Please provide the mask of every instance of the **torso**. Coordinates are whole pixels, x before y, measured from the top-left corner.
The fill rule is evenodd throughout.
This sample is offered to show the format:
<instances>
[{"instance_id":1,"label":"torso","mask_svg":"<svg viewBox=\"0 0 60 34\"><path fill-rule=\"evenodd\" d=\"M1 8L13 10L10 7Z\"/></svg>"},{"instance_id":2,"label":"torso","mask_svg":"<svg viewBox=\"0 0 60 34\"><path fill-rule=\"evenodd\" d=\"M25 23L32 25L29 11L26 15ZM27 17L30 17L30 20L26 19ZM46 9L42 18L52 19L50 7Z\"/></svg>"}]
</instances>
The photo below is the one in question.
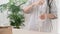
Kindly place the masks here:
<instances>
[{"instance_id":1,"label":"torso","mask_svg":"<svg viewBox=\"0 0 60 34\"><path fill-rule=\"evenodd\" d=\"M41 20L39 17L40 15L46 13L47 3L47 1L45 0L45 3L43 5L39 5L32 8L34 9L30 12L32 12L30 15L29 19L27 20L30 20L26 23L28 23L27 26L28 24L27 28L28 26L28 30L40 31L41 27L43 28L43 23L45 24L44 26L45 28L46 24L47 23L46 20ZM38 1L36 0L32 0L32 3ZM46 27L45 31L47 29L48 30ZM43 22L46 22L46 23L45 23ZM47 27L49 27L48 25Z\"/></svg>"}]
</instances>

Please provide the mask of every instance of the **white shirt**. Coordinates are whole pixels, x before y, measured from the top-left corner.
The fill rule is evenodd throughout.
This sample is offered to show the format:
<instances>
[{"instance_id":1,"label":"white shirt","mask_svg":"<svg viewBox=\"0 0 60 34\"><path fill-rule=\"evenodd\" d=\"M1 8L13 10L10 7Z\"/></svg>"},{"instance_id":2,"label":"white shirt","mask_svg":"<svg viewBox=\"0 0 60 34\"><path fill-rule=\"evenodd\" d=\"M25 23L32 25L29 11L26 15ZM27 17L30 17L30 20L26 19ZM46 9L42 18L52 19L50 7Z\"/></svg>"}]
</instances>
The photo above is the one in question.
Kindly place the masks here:
<instances>
[{"instance_id":1,"label":"white shirt","mask_svg":"<svg viewBox=\"0 0 60 34\"><path fill-rule=\"evenodd\" d=\"M26 17L26 20L25 20L26 24L25 24L25 29L27 29L27 30L33 30L33 31L44 31L44 32L50 32L52 29L54 27L52 26L53 21L51 19L47 19L47 18L45 20L42 20L39 17L41 14L48 13L49 11L47 7L47 0L45 0L45 3L43 5L34 6L32 10L31 9L29 14L24 14L28 16L25 16ZM31 5L33 2L36 2L37 0L28 0L27 3L23 5L22 6L23 9L29 6L29 5ZM55 1L54 0L51 7L53 8L51 10L54 15L57 15L56 6L54 5ZM53 7L52 6L53 6ZM55 21L56 21L56 20Z\"/></svg>"}]
</instances>

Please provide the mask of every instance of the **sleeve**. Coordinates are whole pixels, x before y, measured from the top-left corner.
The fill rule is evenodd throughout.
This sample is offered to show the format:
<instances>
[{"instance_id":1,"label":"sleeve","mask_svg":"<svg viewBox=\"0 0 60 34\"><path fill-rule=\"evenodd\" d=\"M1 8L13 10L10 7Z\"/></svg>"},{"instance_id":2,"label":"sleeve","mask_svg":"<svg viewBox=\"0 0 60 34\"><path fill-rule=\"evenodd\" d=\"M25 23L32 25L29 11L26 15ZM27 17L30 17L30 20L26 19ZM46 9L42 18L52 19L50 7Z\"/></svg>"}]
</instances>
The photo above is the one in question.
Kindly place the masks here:
<instances>
[{"instance_id":1,"label":"sleeve","mask_svg":"<svg viewBox=\"0 0 60 34\"><path fill-rule=\"evenodd\" d=\"M55 15L57 18L57 9L56 2L57 1L53 0L51 4L51 13Z\"/></svg>"}]
</instances>

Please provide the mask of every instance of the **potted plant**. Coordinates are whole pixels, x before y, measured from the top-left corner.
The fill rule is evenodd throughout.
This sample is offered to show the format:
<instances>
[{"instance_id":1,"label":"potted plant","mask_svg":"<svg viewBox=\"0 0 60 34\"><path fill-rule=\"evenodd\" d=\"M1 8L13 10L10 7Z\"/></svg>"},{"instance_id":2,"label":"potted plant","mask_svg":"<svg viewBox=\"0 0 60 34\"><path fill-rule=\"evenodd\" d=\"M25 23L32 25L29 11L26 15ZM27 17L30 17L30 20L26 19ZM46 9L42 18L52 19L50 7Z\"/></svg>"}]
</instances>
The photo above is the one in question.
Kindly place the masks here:
<instances>
[{"instance_id":1,"label":"potted plant","mask_svg":"<svg viewBox=\"0 0 60 34\"><path fill-rule=\"evenodd\" d=\"M24 17L22 13L22 9L20 9L20 6L17 6L13 4L14 5L10 5L9 9L11 13L12 14L9 14L8 18L10 18L10 19L11 24L9 24L15 27L13 28L20 28L21 25L23 25L24 19Z\"/></svg>"},{"instance_id":2,"label":"potted plant","mask_svg":"<svg viewBox=\"0 0 60 34\"><path fill-rule=\"evenodd\" d=\"M23 12L21 8L19 7L27 1L23 0L25 1L20 0L16 1L17 0L12 1L14 0L8 0L10 1L6 4L4 4L0 5L0 9L2 13L4 9L5 11L7 8L9 13L10 11L10 14L8 14L8 18L10 19L10 25L14 27L14 28L18 28L19 29L23 24L24 26L23 22L24 24L24 16L22 12ZM20 2L20 4L18 5L15 4L18 2ZM14 3L14 1L15 1L15 2Z\"/></svg>"}]
</instances>

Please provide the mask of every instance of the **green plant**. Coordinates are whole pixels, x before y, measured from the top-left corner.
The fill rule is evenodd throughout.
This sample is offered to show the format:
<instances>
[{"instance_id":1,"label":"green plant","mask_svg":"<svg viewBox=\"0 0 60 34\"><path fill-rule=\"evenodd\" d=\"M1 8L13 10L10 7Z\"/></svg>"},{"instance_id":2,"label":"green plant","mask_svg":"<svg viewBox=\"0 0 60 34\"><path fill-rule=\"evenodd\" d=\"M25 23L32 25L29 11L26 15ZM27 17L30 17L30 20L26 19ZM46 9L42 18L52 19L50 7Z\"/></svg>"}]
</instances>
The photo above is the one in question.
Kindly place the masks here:
<instances>
[{"instance_id":1,"label":"green plant","mask_svg":"<svg viewBox=\"0 0 60 34\"><path fill-rule=\"evenodd\" d=\"M24 17L22 12L23 12L21 8L19 7L27 1L23 0L17 0L19 1L15 0L8 0L10 1L6 4L4 4L0 5L0 9L2 13L4 9L5 11L7 8L9 13L10 11L10 13L8 17L10 20L10 25L14 27L15 28L20 28L21 25L25 25L23 24L24 20ZM21 2L20 3L17 7L16 5L17 2ZM14 3L14 1L15 1L15 2Z\"/></svg>"},{"instance_id":2,"label":"green plant","mask_svg":"<svg viewBox=\"0 0 60 34\"><path fill-rule=\"evenodd\" d=\"M24 18L23 14L21 14L22 13L21 10L19 6L15 6L14 4L10 6L9 9L11 13L12 14L9 14L8 18L10 18L11 25L10 23L10 25L14 26L16 28L20 28L21 25L23 25L24 19ZM20 14L19 11L20 12L21 12Z\"/></svg>"}]
</instances>

